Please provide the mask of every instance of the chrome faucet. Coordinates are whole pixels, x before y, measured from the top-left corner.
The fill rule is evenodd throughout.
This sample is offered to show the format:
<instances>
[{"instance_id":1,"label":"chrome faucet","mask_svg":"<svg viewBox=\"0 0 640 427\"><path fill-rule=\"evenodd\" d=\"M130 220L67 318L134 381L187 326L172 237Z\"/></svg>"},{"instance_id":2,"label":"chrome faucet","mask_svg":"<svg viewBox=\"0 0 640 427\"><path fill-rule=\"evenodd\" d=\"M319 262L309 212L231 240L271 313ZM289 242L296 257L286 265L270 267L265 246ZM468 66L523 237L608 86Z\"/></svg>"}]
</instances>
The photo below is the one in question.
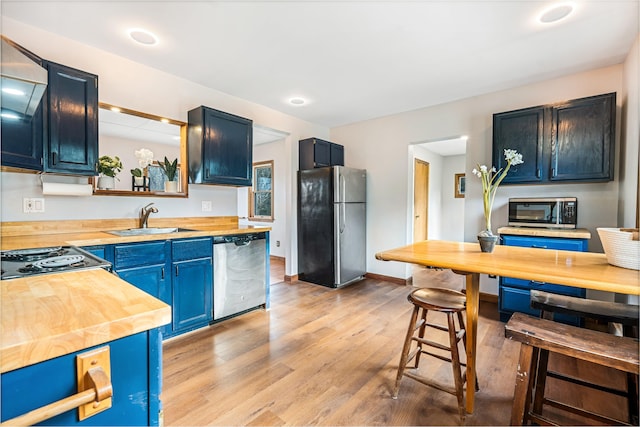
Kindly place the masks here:
<instances>
[{"instance_id":1,"label":"chrome faucet","mask_svg":"<svg viewBox=\"0 0 640 427\"><path fill-rule=\"evenodd\" d=\"M139 228L147 228L147 224L149 215L152 213L158 213L158 208L151 206L155 203L149 203L149 204L142 208L140 213L139 222Z\"/></svg>"}]
</instances>

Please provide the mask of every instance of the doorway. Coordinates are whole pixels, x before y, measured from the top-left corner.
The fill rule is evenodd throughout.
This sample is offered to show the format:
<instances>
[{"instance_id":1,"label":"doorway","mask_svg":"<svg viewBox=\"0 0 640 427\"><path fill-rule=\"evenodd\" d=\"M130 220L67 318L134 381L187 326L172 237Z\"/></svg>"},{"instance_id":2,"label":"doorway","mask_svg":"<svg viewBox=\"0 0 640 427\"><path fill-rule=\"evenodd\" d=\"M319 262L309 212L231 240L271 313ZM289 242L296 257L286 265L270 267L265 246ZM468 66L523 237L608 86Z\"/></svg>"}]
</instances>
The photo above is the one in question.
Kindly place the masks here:
<instances>
[{"instance_id":1,"label":"doorway","mask_svg":"<svg viewBox=\"0 0 640 427\"><path fill-rule=\"evenodd\" d=\"M416 158L414 161L414 187L413 204L414 208L413 241L416 242L428 239L428 234L429 180L429 163L425 161Z\"/></svg>"}]
</instances>

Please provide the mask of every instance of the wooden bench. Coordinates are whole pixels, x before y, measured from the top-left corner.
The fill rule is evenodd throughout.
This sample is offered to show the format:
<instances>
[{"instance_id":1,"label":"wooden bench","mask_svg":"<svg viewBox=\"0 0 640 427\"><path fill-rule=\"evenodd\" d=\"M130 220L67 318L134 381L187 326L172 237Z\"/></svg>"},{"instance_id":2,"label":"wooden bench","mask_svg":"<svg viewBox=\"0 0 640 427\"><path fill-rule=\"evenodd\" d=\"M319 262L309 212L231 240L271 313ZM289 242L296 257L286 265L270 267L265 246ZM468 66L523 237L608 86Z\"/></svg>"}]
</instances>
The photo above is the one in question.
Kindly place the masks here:
<instances>
[{"instance_id":1,"label":"wooden bench","mask_svg":"<svg viewBox=\"0 0 640 427\"><path fill-rule=\"evenodd\" d=\"M555 425L553 421L543 416L539 408L532 407L532 397L536 390L537 379L541 375L546 375L546 370L536 372L536 351L545 351L561 354L637 375L640 368L638 339L622 337L602 332L580 328L530 316L522 313L515 313L505 327L505 337L522 342L516 378L511 420L511 425L521 425L530 421L540 424ZM550 400L545 401L549 405L609 424L627 424L626 422L597 414L586 410ZM545 390L539 390L543 394Z\"/></svg>"},{"instance_id":2,"label":"wooden bench","mask_svg":"<svg viewBox=\"0 0 640 427\"><path fill-rule=\"evenodd\" d=\"M638 324L640 320L640 308L636 305L580 298L555 294L537 290L532 290L530 294L531 307L542 311L540 316L553 321L555 313L562 313L607 323L607 325L618 324L622 326L622 332L623 336L638 338ZM620 390L595 384L576 378L552 371L547 371L548 361L548 351L539 351L537 369L543 371L537 376L540 383L536 385L536 393L533 401L534 411L541 412L544 401L545 378L550 377L580 385L627 398L629 419L632 425L638 425L639 414L638 395L638 376L627 372L626 385L626 390Z\"/></svg>"}]
</instances>

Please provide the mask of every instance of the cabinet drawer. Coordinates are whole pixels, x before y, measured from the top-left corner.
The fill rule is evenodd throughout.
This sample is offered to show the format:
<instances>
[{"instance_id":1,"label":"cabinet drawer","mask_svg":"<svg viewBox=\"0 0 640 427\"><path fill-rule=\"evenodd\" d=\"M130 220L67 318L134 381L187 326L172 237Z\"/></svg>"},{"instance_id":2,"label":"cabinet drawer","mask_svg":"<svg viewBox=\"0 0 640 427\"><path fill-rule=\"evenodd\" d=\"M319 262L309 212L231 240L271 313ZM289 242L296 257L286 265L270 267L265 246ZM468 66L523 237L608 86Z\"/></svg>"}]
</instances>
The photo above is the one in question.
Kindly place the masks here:
<instances>
[{"instance_id":1,"label":"cabinet drawer","mask_svg":"<svg viewBox=\"0 0 640 427\"><path fill-rule=\"evenodd\" d=\"M534 289L557 294L580 297L585 297L585 289L583 288L572 287L541 282L519 279L508 277L503 277L501 281L501 285L507 285L527 290Z\"/></svg>"},{"instance_id":2,"label":"cabinet drawer","mask_svg":"<svg viewBox=\"0 0 640 427\"><path fill-rule=\"evenodd\" d=\"M507 320L513 312L520 312L529 314L539 318L541 311L530 307L530 290L513 288L505 286L500 287L499 304L501 315L501 319ZM560 314L555 314L554 319L555 320L560 322L579 326L581 321L578 317Z\"/></svg>"},{"instance_id":3,"label":"cabinet drawer","mask_svg":"<svg viewBox=\"0 0 640 427\"><path fill-rule=\"evenodd\" d=\"M172 262L204 258L208 258L212 257L213 249L213 242L212 238L200 238L196 239L184 239L172 241Z\"/></svg>"},{"instance_id":4,"label":"cabinet drawer","mask_svg":"<svg viewBox=\"0 0 640 427\"><path fill-rule=\"evenodd\" d=\"M526 247L561 250L580 251L587 251L587 239L570 239L562 238L540 237L520 236L502 235L502 245Z\"/></svg>"},{"instance_id":5,"label":"cabinet drawer","mask_svg":"<svg viewBox=\"0 0 640 427\"><path fill-rule=\"evenodd\" d=\"M114 246L114 269L119 269L146 265L164 264L167 257L167 249L168 241L153 241L155 242L135 243Z\"/></svg>"}]
</instances>

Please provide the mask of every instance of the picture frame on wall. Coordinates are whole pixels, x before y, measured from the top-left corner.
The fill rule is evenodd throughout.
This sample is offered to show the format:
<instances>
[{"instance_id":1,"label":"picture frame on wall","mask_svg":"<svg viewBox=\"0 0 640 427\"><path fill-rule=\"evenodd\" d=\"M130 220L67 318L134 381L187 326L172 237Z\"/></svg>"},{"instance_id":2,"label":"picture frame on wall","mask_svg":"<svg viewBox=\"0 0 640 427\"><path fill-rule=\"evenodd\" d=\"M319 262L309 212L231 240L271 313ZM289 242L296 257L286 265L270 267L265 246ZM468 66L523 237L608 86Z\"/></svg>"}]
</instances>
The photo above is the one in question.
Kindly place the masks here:
<instances>
[{"instance_id":1,"label":"picture frame on wall","mask_svg":"<svg viewBox=\"0 0 640 427\"><path fill-rule=\"evenodd\" d=\"M464 198L465 196L465 174L463 173L457 173L459 174L455 174L454 189L454 197L457 198Z\"/></svg>"}]
</instances>

